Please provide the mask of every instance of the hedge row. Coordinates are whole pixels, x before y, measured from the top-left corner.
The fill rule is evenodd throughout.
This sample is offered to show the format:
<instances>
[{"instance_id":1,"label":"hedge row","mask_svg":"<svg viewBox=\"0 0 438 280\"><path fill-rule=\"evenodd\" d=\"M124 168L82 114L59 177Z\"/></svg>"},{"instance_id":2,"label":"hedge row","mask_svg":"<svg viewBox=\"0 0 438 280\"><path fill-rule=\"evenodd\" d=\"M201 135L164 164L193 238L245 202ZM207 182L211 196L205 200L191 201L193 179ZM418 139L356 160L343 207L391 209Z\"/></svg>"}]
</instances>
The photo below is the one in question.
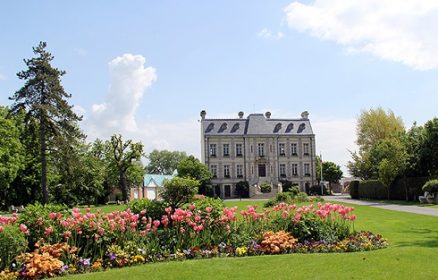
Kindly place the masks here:
<instances>
[{"instance_id":1,"label":"hedge row","mask_svg":"<svg viewBox=\"0 0 438 280\"><path fill-rule=\"evenodd\" d=\"M431 178L425 177L409 177L405 178L399 178L390 186L389 193L389 198L393 200L405 200L416 201L418 200L418 196L423 195L422 186ZM388 199L388 192L386 188L382 183L377 180L369 180L367 181L352 181L349 186L350 196L355 199Z\"/></svg>"}]
</instances>

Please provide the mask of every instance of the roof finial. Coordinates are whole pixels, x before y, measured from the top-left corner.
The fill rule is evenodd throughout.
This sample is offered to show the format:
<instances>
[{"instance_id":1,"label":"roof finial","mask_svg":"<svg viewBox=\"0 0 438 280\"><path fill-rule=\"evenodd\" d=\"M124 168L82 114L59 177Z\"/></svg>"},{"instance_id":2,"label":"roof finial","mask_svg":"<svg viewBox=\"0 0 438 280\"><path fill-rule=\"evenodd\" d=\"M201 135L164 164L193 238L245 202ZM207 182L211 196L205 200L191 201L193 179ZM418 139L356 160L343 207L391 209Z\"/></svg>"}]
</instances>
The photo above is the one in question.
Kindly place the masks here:
<instances>
[{"instance_id":1,"label":"roof finial","mask_svg":"<svg viewBox=\"0 0 438 280\"><path fill-rule=\"evenodd\" d=\"M244 115L244 112L242 111L241 110L238 114L239 118L242 119Z\"/></svg>"},{"instance_id":2,"label":"roof finial","mask_svg":"<svg viewBox=\"0 0 438 280\"><path fill-rule=\"evenodd\" d=\"M305 111L301 113L301 115L302 119L306 119L307 120L309 115L308 111Z\"/></svg>"},{"instance_id":3,"label":"roof finial","mask_svg":"<svg viewBox=\"0 0 438 280\"><path fill-rule=\"evenodd\" d=\"M205 119L206 115L206 111L204 110L203 109L200 113L200 115L203 121Z\"/></svg>"},{"instance_id":4,"label":"roof finial","mask_svg":"<svg viewBox=\"0 0 438 280\"><path fill-rule=\"evenodd\" d=\"M271 112L267 111L265 114L266 118L269 119L270 119L271 115Z\"/></svg>"}]
</instances>

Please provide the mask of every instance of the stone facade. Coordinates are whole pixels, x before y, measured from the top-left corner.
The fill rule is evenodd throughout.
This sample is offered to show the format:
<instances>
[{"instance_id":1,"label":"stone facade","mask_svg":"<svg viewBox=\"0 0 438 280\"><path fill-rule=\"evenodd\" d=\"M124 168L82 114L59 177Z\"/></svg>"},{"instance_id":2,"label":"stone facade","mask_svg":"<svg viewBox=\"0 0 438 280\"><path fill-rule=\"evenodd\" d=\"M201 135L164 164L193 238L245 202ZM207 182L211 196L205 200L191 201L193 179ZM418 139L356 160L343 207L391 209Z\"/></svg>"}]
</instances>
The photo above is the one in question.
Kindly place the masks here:
<instances>
[{"instance_id":1,"label":"stone facade","mask_svg":"<svg viewBox=\"0 0 438 280\"><path fill-rule=\"evenodd\" d=\"M212 182L215 187L215 194L223 198L230 198L235 197L235 184L240 181L248 181L250 185L250 197L256 193L260 184L267 182L271 184L274 191L281 191L280 180L288 180L299 185L301 190L316 184L315 165L315 139L308 116L307 112L302 113L301 118L293 119L272 119L270 113L262 114L250 114L247 118L243 118L243 112L239 112L237 119L206 119L206 111L201 111L201 154L202 160L210 169L214 175Z\"/></svg>"}]
</instances>

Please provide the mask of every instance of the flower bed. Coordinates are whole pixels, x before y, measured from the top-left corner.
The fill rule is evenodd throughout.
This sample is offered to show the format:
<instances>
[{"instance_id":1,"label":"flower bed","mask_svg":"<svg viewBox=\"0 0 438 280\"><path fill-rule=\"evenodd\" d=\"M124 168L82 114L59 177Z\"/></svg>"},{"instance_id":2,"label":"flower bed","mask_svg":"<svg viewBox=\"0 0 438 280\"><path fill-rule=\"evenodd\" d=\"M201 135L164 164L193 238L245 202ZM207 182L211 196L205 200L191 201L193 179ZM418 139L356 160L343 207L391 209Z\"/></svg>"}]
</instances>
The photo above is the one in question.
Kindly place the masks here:
<instances>
[{"instance_id":1,"label":"flower bed","mask_svg":"<svg viewBox=\"0 0 438 280\"><path fill-rule=\"evenodd\" d=\"M166 260L271 254L327 252L348 252L372 250L386 247L388 242L379 235L375 235L369 232L354 232L353 225L356 216L352 214L353 208L327 203L299 207L285 203L281 203L260 213L254 206L249 206L237 215L237 207L228 208L199 201L179 209L165 208L160 219L152 219L146 210L137 209L136 213L129 210L107 214L86 212L82 213L77 209L71 210L47 211L50 207L32 206L42 208L35 213L36 209L8 218L0 216L0 245L15 242L14 249L10 246L0 247L0 279L36 279L72 273L78 273Z\"/></svg>"}]
</instances>

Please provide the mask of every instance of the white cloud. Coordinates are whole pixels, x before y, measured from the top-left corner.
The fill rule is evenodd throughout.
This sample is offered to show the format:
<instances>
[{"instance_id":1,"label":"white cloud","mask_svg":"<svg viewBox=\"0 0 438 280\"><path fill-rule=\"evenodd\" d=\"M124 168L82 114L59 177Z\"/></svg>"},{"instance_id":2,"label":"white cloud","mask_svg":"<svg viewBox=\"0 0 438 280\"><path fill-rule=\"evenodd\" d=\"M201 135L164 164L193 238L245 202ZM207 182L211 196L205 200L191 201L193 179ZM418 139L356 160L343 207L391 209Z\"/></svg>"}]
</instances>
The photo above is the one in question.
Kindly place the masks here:
<instances>
[{"instance_id":1,"label":"white cloud","mask_svg":"<svg viewBox=\"0 0 438 280\"><path fill-rule=\"evenodd\" d=\"M284 8L289 26L302 32L306 32L322 40L331 40L345 47L348 52L365 52L386 60L399 62L418 70L438 69L438 0L424 0L420 1L414 0L372 0L362 1L340 0L317 0L310 4L303 4L295 1Z\"/></svg>"},{"instance_id":2,"label":"white cloud","mask_svg":"<svg viewBox=\"0 0 438 280\"><path fill-rule=\"evenodd\" d=\"M283 38L284 36L285 35L281 32L276 32L278 33L273 32L270 30L266 28L264 28L258 33L258 37L259 37L270 40L279 40Z\"/></svg>"},{"instance_id":3,"label":"white cloud","mask_svg":"<svg viewBox=\"0 0 438 280\"><path fill-rule=\"evenodd\" d=\"M92 134L98 137L108 137L115 133L136 132L138 128L135 116L140 103L146 89L150 87L157 78L154 67L149 67L145 68L145 59L142 55L125 54L114 59L109 63L110 79L110 83L109 90L104 103L98 104L93 104L90 119L90 126L94 129Z\"/></svg>"}]
</instances>

